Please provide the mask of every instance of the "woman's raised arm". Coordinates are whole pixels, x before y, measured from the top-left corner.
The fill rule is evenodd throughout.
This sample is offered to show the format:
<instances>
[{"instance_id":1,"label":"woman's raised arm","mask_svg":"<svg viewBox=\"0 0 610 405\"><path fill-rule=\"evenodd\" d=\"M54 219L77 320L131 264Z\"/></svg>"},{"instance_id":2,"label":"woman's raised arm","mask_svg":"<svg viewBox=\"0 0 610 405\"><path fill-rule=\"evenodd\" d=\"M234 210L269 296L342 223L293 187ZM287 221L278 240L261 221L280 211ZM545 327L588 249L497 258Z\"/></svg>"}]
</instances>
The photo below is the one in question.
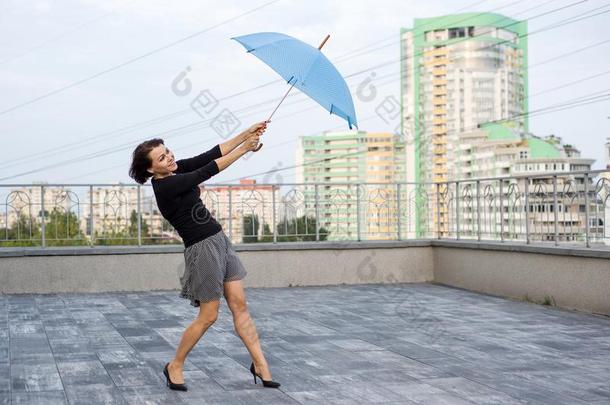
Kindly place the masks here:
<instances>
[{"instance_id":1,"label":"woman's raised arm","mask_svg":"<svg viewBox=\"0 0 610 405\"><path fill-rule=\"evenodd\" d=\"M218 167L219 171L221 171L228 167L242 156L250 151L254 150L258 146L259 138L258 134L247 138L245 142L228 154L221 157L215 160Z\"/></svg>"},{"instance_id":2,"label":"woman's raised arm","mask_svg":"<svg viewBox=\"0 0 610 405\"><path fill-rule=\"evenodd\" d=\"M220 145L217 145L209 150L191 158L176 160L177 170L176 168L175 173L187 173L203 167L215 159L222 156Z\"/></svg>"},{"instance_id":3,"label":"woman's raised arm","mask_svg":"<svg viewBox=\"0 0 610 405\"><path fill-rule=\"evenodd\" d=\"M160 189L162 194L172 196L184 193L203 182L207 180L219 172L215 159L204 166L192 171L168 176L156 181L156 187Z\"/></svg>"}]
</instances>

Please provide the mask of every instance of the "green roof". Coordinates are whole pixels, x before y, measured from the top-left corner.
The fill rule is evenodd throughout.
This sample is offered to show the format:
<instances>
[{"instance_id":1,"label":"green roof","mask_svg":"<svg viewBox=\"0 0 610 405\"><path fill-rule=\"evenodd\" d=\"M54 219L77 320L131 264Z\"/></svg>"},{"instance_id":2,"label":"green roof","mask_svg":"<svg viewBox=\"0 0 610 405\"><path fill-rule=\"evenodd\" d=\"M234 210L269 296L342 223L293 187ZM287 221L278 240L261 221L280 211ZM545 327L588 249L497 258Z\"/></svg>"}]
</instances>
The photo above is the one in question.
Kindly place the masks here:
<instances>
[{"instance_id":1,"label":"green roof","mask_svg":"<svg viewBox=\"0 0 610 405\"><path fill-rule=\"evenodd\" d=\"M524 138L527 143L529 150L529 158L557 158L561 157L560 151L550 143L541 139L533 137ZM521 137L507 125L499 123L489 123L481 125L481 129L487 132L487 139L492 141L497 140L517 140Z\"/></svg>"},{"instance_id":2,"label":"green roof","mask_svg":"<svg viewBox=\"0 0 610 405\"><path fill-rule=\"evenodd\" d=\"M543 140L536 138L530 137L525 139L528 144L530 152L530 158L557 158L561 157L560 153L554 146L547 142Z\"/></svg>"},{"instance_id":3,"label":"green roof","mask_svg":"<svg viewBox=\"0 0 610 405\"><path fill-rule=\"evenodd\" d=\"M502 124L496 123L490 123L481 125L481 129L485 130L488 134L488 140L519 140L519 135L512 130L507 126Z\"/></svg>"}]
</instances>

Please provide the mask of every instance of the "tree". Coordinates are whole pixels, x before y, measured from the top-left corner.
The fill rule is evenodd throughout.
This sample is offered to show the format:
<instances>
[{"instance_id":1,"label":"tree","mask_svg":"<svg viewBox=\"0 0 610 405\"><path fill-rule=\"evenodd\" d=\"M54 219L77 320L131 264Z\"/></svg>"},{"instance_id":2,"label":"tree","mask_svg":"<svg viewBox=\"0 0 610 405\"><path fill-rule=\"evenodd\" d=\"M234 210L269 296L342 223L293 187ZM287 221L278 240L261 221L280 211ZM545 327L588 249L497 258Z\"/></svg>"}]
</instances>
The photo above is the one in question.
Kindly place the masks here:
<instances>
[{"instance_id":1,"label":"tree","mask_svg":"<svg viewBox=\"0 0 610 405\"><path fill-rule=\"evenodd\" d=\"M18 218L13 222L11 226L6 229L1 242L0 246L5 247L41 246L41 231L40 224L31 217L20 212Z\"/></svg>"},{"instance_id":2,"label":"tree","mask_svg":"<svg viewBox=\"0 0 610 405\"><path fill-rule=\"evenodd\" d=\"M47 215L45 223L45 237L47 246L68 246L87 245L87 241L80 228L78 219L75 213L71 211L63 211L55 206L49 215Z\"/></svg>"},{"instance_id":3,"label":"tree","mask_svg":"<svg viewBox=\"0 0 610 405\"><path fill-rule=\"evenodd\" d=\"M254 243L258 242L258 238L259 220L257 215L249 214L243 216L243 230L242 243Z\"/></svg>"},{"instance_id":4,"label":"tree","mask_svg":"<svg viewBox=\"0 0 610 405\"><path fill-rule=\"evenodd\" d=\"M260 239L259 237L259 242L273 242L273 234L270 229L269 225L265 223L263 227L263 234Z\"/></svg>"},{"instance_id":5,"label":"tree","mask_svg":"<svg viewBox=\"0 0 610 405\"><path fill-rule=\"evenodd\" d=\"M130 217L130 223L128 232L129 236L134 237L137 241L138 231L138 215L136 211L132 210ZM145 221L141 221L141 238L145 238L149 231L148 229L148 225Z\"/></svg>"},{"instance_id":6,"label":"tree","mask_svg":"<svg viewBox=\"0 0 610 405\"><path fill-rule=\"evenodd\" d=\"M316 241L316 231L317 225L315 217L303 215L303 216L288 220L281 221L277 226L278 241L283 242L306 241ZM319 230L319 241L327 240L329 233L323 226Z\"/></svg>"}]
</instances>

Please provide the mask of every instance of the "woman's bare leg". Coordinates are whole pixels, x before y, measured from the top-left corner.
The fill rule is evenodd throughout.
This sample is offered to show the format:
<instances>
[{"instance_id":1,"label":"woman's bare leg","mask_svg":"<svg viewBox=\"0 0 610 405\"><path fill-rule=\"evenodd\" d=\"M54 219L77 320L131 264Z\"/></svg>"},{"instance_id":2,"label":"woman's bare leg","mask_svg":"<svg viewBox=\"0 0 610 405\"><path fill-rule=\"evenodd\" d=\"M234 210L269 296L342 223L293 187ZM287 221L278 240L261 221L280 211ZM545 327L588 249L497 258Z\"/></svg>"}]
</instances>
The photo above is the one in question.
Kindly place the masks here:
<instances>
[{"instance_id":1,"label":"woman's bare leg","mask_svg":"<svg viewBox=\"0 0 610 405\"><path fill-rule=\"evenodd\" d=\"M184 383L183 370L184 363L188 354L210 326L217 320L220 300L200 303L200 308L198 317L186 328L182 336L181 341L177 349L175 357L170 363L168 367L168 371L172 382L178 384Z\"/></svg>"},{"instance_id":2,"label":"woman's bare leg","mask_svg":"<svg viewBox=\"0 0 610 405\"><path fill-rule=\"evenodd\" d=\"M249 352L252 357L256 372L261 375L264 380L271 380L272 378L267 362L262 352L256 328L254 322L250 316L247 307L245 294L243 289L242 280L224 282L224 293L228 306L232 313L234 326L237 333L244 343Z\"/></svg>"}]
</instances>

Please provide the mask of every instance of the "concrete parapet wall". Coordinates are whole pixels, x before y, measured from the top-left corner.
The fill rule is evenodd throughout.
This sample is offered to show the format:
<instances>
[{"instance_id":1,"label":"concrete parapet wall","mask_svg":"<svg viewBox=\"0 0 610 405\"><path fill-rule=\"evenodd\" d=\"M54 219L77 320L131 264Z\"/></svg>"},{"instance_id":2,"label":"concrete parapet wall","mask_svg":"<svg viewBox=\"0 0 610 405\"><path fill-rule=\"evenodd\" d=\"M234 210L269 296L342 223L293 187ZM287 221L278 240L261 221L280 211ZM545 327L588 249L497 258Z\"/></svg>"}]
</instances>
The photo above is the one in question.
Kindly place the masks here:
<instances>
[{"instance_id":1,"label":"concrete parapet wall","mask_svg":"<svg viewBox=\"0 0 610 405\"><path fill-rule=\"evenodd\" d=\"M276 287L374 283L417 282L434 282L485 293L540 302L547 298L557 306L610 315L610 250L578 247L489 242L438 240L401 241L274 243L246 244L235 246L248 272L244 282L244 287ZM45 293L78 292L140 291L179 289L179 278L184 270L184 247L180 245L169 246L20 249L0 249L0 293Z\"/></svg>"}]
</instances>

